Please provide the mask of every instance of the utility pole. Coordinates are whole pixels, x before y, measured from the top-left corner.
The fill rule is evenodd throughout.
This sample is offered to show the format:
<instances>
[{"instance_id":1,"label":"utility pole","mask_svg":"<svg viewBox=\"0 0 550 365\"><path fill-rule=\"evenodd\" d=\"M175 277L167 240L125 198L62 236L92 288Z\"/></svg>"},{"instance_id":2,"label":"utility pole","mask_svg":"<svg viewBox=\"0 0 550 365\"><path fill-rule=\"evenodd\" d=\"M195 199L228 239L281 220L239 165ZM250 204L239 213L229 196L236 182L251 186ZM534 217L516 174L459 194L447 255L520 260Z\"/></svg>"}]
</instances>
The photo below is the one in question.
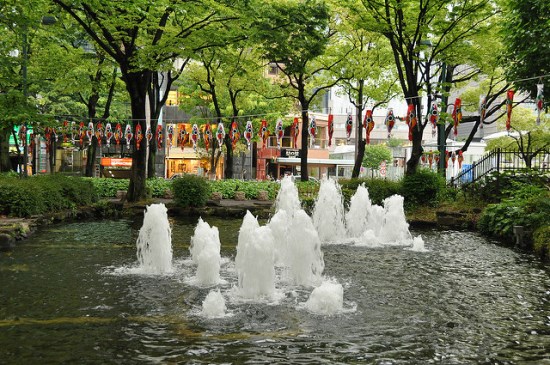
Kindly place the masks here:
<instances>
[{"instance_id":1,"label":"utility pole","mask_svg":"<svg viewBox=\"0 0 550 365\"><path fill-rule=\"evenodd\" d=\"M438 144L439 157L438 172L446 179L445 157L446 151L446 139L445 122L440 121L437 126ZM441 109L440 113L446 113L447 109L448 97L442 84L446 81L446 63L443 62L441 72L441 102Z\"/></svg>"}]
</instances>

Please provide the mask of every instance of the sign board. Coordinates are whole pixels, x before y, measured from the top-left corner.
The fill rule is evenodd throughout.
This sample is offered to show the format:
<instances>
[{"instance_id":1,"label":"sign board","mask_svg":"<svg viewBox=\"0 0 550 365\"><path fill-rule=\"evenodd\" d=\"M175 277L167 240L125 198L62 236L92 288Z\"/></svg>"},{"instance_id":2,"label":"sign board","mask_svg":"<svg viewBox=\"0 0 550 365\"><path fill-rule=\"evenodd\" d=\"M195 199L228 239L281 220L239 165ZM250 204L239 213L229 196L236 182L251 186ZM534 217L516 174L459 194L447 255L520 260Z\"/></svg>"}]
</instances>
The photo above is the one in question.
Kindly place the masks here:
<instances>
[{"instance_id":1,"label":"sign board","mask_svg":"<svg viewBox=\"0 0 550 365\"><path fill-rule=\"evenodd\" d=\"M285 148L287 149L281 149L281 157L292 158L300 158L301 156L300 150L298 149L291 149Z\"/></svg>"},{"instance_id":2,"label":"sign board","mask_svg":"<svg viewBox=\"0 0 550 365\"><path fill-rule=\"evenodd\" d=\"M101 162L100 163L102 166L109 167L127 168L131 168L132 164L132 159L130 158L111 158L103 157L105 158L101 158Z\"/></svg>"}]
</instances>

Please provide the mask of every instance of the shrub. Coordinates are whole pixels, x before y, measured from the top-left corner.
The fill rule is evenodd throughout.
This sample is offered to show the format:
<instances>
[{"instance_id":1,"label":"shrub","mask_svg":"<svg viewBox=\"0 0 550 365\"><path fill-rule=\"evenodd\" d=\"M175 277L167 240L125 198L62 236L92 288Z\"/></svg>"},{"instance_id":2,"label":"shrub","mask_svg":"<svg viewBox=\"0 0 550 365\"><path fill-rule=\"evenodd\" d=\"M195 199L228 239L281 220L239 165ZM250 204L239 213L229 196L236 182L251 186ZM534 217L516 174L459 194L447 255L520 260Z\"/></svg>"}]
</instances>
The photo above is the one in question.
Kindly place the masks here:
<instances>
[{"instance_id":1,"label":"shrub","mask_svg":"<svg viewBox=\"0 0 550 365\"><path fill-rule=\"evenodd\" d=\"M205 205L211 193L210 187L206 179L195 175L185 175L172 181L172 188L176 204L185 207L191 206L192 207L200 207Z\"/></svg>"},{"instance_id":2,"label":"shrub","mask_svg":"<svg viewBox=\"0 0 550 365\"><path fill-rule=\"evenodd\" d=\"M405 200L405 204L407 207L420 206L436 206L445 188L445 181L443 177L437 173L430 170L421 168L417 170L414 174L406 175L405 176L402 181L401 194Z\"/></svg>"},{"instance_id":3,"label":"shrub","mask_svg":"<svg viewBox=\"0 0 550 365\"><path fill-rule=\"evenodd\" d=\"M0 179L0 213L12 216L27 217L38 214L46 213L64 209L70 209L78 206L87 205L97 200L97 196L91 183L81 178L58 175L41 175L39 176L33 176L23 179L2 176Z\"/></svg>"},{"instance_id":4,"label":"shrub","mask_svg":"<svg viewBox=\"0 0 550 365\"><path fill-rule=\"evenodd\" d=\"M278 183L271 181L245 181L233 179L228 179L226 180L221 180L209 181L210 188L212 192L217 192L222 194L222 198L227 199L233 199L236 191L241 191L245 193L246 199L255 199L258 195L258 191L264 190L268 192L268 196L270 200L274 200L280 187Z\"/></svg>"},{"instance_id":5,"label":"shrub","mask_svg":"<svg viewBox=\"0 0 550 365\"><path fill-rule=\"evenodd\" d=\"M535 230L533 237L533 248L536 253L543 258L548 259L550 256L550 225L546 225Z\"/></svg>"}]
</instances>

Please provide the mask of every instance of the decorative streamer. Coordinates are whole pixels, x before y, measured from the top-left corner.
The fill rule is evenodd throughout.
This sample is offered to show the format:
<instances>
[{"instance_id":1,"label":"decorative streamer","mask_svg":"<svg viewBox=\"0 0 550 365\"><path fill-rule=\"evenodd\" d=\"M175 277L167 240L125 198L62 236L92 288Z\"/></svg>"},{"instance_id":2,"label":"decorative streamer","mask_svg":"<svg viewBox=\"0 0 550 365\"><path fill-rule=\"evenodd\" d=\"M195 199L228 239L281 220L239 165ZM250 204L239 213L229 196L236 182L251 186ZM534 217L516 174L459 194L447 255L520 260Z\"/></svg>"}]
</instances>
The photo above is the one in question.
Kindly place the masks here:
<instances>
[{"instance_id":1,"label":"decorative streamer","mask_svg":"<svg viewBox=\"0 0 550 365\"><path fill-rule=\"evenodd\" d=\"M364 125L366 132L366 143L370 145L370 135L373 129L374 129L375 123L373 117L373 111L369 109L366 112L364 120Z\"/></svg>"},{"instance_id":2,"label":"decorative streamer","mask_svg":"<svg viewBox=\"0 0 550 365\"><path fill-rule=\"evenodd\" d=\"M238 125L235 119L232 120L230 131L230 139L232 143L232 149L234 149L240 137L240 133L238 127Z\"/></svg>"},{"instance_id":3,"label":"decorative streamer","mask_svg":"<svg viewBox=\"0 0 550 365\"><path fill-rule=\"evenodd\" d=\"M146 129L146 137L147 143L149 146L153 138L153 134L150 125L148 125Z\"/></svg>"},{"instance_id":4,"label":"decorative streamer","mask_svg":"<svg viewBox=\"0 0 550 365\"><path fill-rule=\"evenodd\" d=\"M458 155L457 157L459 169L463 168L462 167L462 164L464 160L463 151L461 150L458 151Z\"/></svg>"},{"instance_id":5,"label":"decorative streamer","mask_svg":"<svg viewBox=\"0 0 550 365\"><path fill-rule=\"evenodd\" d=\"M267 126L267 122L264 118L262 121L261 119L261 127L259 133L259 134L263 141L262 148L266 148L267 146L267 142L269 135L269 131Z\"/></svg>"},{"instance_id":6,"label":"decorative streamer","mask_svg":"<svg viewBox=\"0 0 550 365\"><path fill-rule=\"evenodd\" d=\"M456 98L455 101L453 110L452 114L454 129L453 127L453 131L455 138L458 134L458 126L460 123L462 119L461 100L460 98Z\"/></svg>"},{"instance_id":7,"label":"decorative streamer","mask_svg":"<svg viewBox=\"0 0 550 365\"><path fill-rule=\"evenodd\" d=\"M223 141L225 137L225 132L223 123L221 121L218 123L216 135L219 148L221 149L223 144Z\"/></svg>"},{"instance_id":8,"label":"decorative streamer","mask_svg":"<svg viewBox=\"0 0 550 365\"><path fill-rule=\"evenodd\" d=\"M406 118L406 122L409 128L408 137L409 141L413 141L413 128L416 126L417 122L415 105L413 104L409 104L408 107Z\"/></svg>"},{"instance_id":9,"label":"decorative streamer","mask_svg":"<svg viewBox=\"0 0 550 365\"><path fill-rule=\"evenodd\" d=\"M94 127L93 122L89 122L88 125L88 127L86 131L86 135L88 139L88 141L91 145L93 134L94 136Z\"/></svg>"},{"instance_id":10,"label":"decorative streamer","mask_svg":"<svg viewBox=\"0 0 550 365\"><path fill-rule=\"evenodd\" d=\"M297 117L295 117L293 121L292 127L293 147L296 148L297 148L297 142L300 131L299 128L299 118Z\"/></svg>"},{"instance_id":11,"label":"decorative streamer","mask_svg":"<svg viewBox=\"0 0 550 365\"><path fill-rule=\"evenodd\" d=\"M329 113L328 118L328 146L330 147L332 143L332 139L334 131L334 115Z\"/></svg>"},{"instance_id":12,"label":"decorative streamer","mask_svg":"<svg viewBox=\"0 0 550 365\"><path fill-rule=\"evenodd\" d=\"M173 144L173 140L174 128L172 124L168 124L167 129L167 133L168 147L171 148Z\"/></svg>"},{"instance_id":13,"label":"decorative streamer","mask_svg":"<svg viewBox=\"0 0 550 365\"><path fill-rule=\"evenodd\" d=\"M69 126L69 122L66 120L64 120L63 125L62 131L63 135L63 142L66 143L68 142L68 136L70 132Z\"/></svg>"},{"instance_id":14,"label":"decorative streamer","mask_svg":"<svg viewBox=\"0 0 550 365\"><path fill-rule=\"evenodd\" d=\"M129 123L127 123L125 129L125 137L127 149L130 149L130 144L133 137L132 129Z\"/></svg>"},{"instance_id":15,"label":"decorative streamer","mask_svg":"<svg viewBox=\"0 0 550 365\"><path fill-rule=\"evenodd\" d=\"M85 125L83 121L82 120L79 124L79 141L82 148L83 146L83 141L86 134L85 129Z\"/></svg>"},{"instance_id":16,"label":"decorative streamer","mask_svg":"<svg viewBox=\"0 0 550 365\"><path fill-rule=\"evenodd\" d=\"M191 134L191 139L195 152L197 149L197 145L200 138L199 129L197 124L193 124Z\"/></svg>"},{"instance_id":17,"label":"decorative streamer","mask_svg":"<svg viewBox=\"0 0 550 365\"><path fill-rule=\"evenodd\" d=\"M208 121L205 125L204 134L204 141L206 150L208 153L210 144L212 141L212 132L211 125Z\"/></svg>"},{"instance_id":18,"label":"decorative streamer","mask_svg":"<svg viewBox=\"0 0 550 365\"><path fill-rule=\"evenodd\" d=\"M280 149L282 144L282 139L284 135L283 123L281 119L279 118L276 123L276 131L275 131L277 142L277 148Z\"/></svg>"},{"instance_id":19,"label":"decorative streamer","mask_svg":"<svg viewBox=\"0 0 550 365\"><path fill-rule=\"evenodd\" d=\"M157 149L158 150L160 150L162 148L163 138L164 140L163 133L163 128L161 124L157 125L156 133Z\"/></svg>"},{"instance_id":20,"label":"decorative streamer","mask_svg":"<svg viewBox=\"0 0 550 365\"><path fill-rule=\"evenodd\" d=\"M310 118L309 129L310 141L310 145L311 147L314 146L315 142L316 128L316 123L315 116L313 116Z\"/></svg>"},{"instance_id":21,"label":"decorative streamer","mask_svg":"<svg viewBox=\"0 0 550 365\"><path fill-rule=\"evenodd\" d=\"M141 124L139 122L136 124L135 131L135 135L136 149L139 150L140 150L141 142L143 140L143 136Z\"/></svg>"},{"instance_id":22,"label":"decorative streamer","mask_svg":"<svg viewBox=\"0 0 550 365\"><path fill-rule=\"evenodd\" d=\"M391 132L395 124L395 117L393 113L393 109L391 108L389 108L385 119L385 123L387 128L388 134L388 138L389 140L391 136Z\"/></svg>"},{"instance_id":23,"label":"decorative streamer","mask_svg":"<svg viewBox=\"0 0 550 365\"><path fill-rule=\"evenodd\" d=\"M353 119L351 113L348 113L346 121L346 130L347 142L349 142L351 138L351 135L353 127Z\"/></svg>"},{"instance_id":24,"label":"decorative streamer","mask_svg":"<svg viewBox=\"0 0 550 365\"><path fill-rule=\"evenodd\" d=\"M511 89L507 91L506 106L507 115L506 124L506 130L509 131L511 127L511 119L513 103L513 100L515 92L515 91Z\"/></svg>"},{"instance_id":25,"label":"decorative streamer","mask_svg":"<svg viewBox=\"0 0 550 365\"><path fill-rule=\"evenodd\" d=\"M107 122L105 128L106 145L108 149L110 146L111 140L113 136L112 127L111 123L109 122Z\"/></svg>"},{"instance_id":26,"label":"decorative streamer","mask_svg":"<svg viewBox=\"0 0 550 365\"><path fill-rule=\"evenodd\" d=\"M95 135L99 146L101 146L102 142L103 134L104 136L103 126L101 122L98 122L96 126L96 128ZM55 135L55 130L53 130L53 131Z\"/></svg>"},{"instance_id":27,"label":"decorative streamer","mask_svg":"<svg viewBox=\"0 0 550 365\"><path fill-rule=\"evenodd\" d=\"M181 124L179 128L176 144L181 147L181 149L183 152L185 147L186 137L187 133L185 128L185 124Z\"/></svg>"},{"instance_id":28,"label":"decorative streamer","mask_svg":"<svg viewBox=\"0 0 550 365\"><path fill-rule=\"evenodd\" d=\"M252 121L250 120L248 120L246 124L244 135L244 137L247 143L247 147L250 149L252 137L253 135L253 128Z\"/></svg>"},{"instance_id":29,"label":"decorative streamer","mask_svg":"<svg viewBox=\"0 0 550 365\"><path fill-rule=\"evenodd\" d=\"M120 123L117 123L115 127L114 137L115 139L116 145L119 145L121 140L122 140L122 127Z\"/></svg>"},{"instance_id":30,"label":"decorative streamer","mask_svg":"<svg viewBox=\"0 0 550 365\"><path fill-rule=\"evenodd\" d=\"M544 84L537 84L537 94L536 101L537 117L536 121L537 125L540 125L541 117L542 112L544 104Z\"/></svg>"}]
</instances>

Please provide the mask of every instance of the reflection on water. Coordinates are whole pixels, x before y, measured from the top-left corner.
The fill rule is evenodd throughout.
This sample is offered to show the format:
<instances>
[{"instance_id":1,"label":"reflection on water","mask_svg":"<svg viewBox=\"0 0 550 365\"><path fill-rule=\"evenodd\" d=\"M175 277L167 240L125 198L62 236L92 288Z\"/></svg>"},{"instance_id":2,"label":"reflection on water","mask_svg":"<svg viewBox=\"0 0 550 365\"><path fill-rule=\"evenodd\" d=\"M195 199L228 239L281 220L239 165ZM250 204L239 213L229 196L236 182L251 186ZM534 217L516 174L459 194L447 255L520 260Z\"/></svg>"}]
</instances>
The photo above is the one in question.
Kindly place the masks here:
<instances>
[{"instance_id":1,"label":"reflection on water","mask_svg":"<svg viewBox=\"0 0 550 365\"><path fill-rule=\"evenodd\" d=\"M36 234L11 252L0 255L0 359L2 364L60 364L215 363L316 364L320 363L427 364L539 364L547 361L550 345L550 271L539 264L530 256L497 246L473 233L446 231L412 232L422 235L428 252L416 252L399 247L371 248L346 245L326 245L322 247L325 264L324 277L337 279L344 287L344 308L355 308L334 316L310 314L304 306L312 290L311 286L286 288L284 298L276 303L244 303L231 300L230 291L235 284L234 259L240 221L207 218L207 223L220 229L223 283L215 288L198 288L187 279L194 274L190 267L189 243L197 220L171 220L175 271L171 274L158 276L121 274L120 269L136 265L136 241L141 222L121 221L83 222L54 226ZM202 304L209 292L218 287L226 299L227 316L209 319L201 316Z\"/></svg>"}]
</instances>

